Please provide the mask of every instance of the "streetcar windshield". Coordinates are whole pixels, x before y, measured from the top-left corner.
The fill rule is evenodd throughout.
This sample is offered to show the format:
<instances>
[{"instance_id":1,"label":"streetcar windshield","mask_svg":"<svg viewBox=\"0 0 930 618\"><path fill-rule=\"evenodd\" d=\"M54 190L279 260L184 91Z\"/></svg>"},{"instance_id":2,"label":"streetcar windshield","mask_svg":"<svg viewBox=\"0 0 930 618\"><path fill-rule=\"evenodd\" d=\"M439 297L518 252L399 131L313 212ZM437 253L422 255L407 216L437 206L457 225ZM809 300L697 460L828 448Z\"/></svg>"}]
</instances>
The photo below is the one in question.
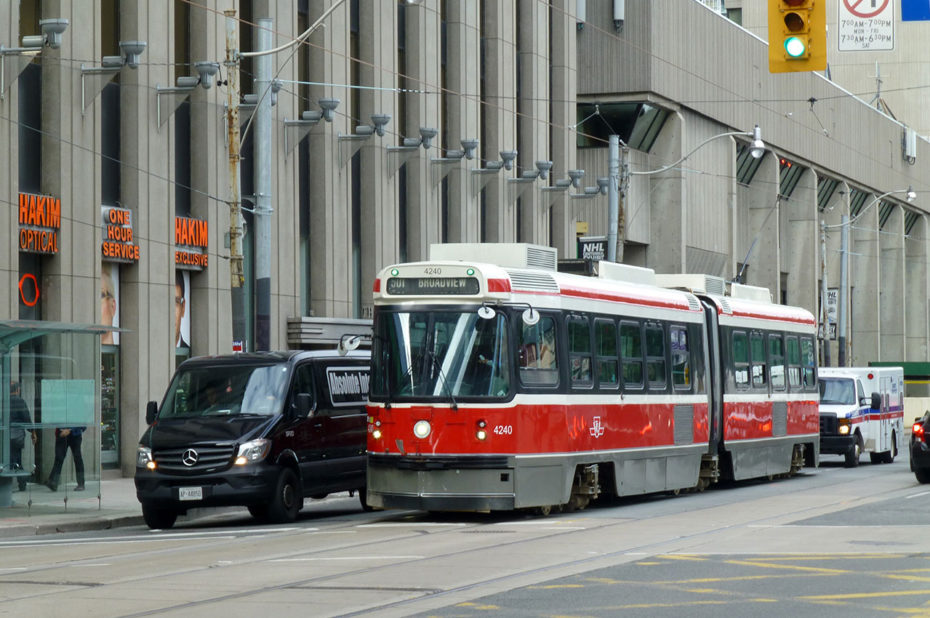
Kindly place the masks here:
<instances>
[{"instance_id":1,"label":"streetcar windshield","mask_svg":"<svg viewBox=\"0 0 930 618\"><path fill-rule=\"evenodd\" d=\"M511 370L507 317L499 312L489 319L480 318L476 311L381 312L376 320L372 361L380 364L380 370L372 373L372 398L405 398L432 397L449 399L454 402L458 398L501 398L510 394Z\"/></svg>"},{"instance_id":2,"label":"streetcar windshield","mask_svg":"<svg viewBox=\"0 0 930 618\"><path fill-rule=\"evenodd\" d=\"M851 405L856 403L855 391L853 380L849 379L820 378L820 403L825 404Z\"/></svg>"},{"instance_id":3,"label":"streetcar windshield","mask_svg":"<svg viewBox=\"0 0 930 618\"><path fill-rule=\"evenodd\" d=\"M181 368L174 377L159 415L160 419L211 416L248 415L271 416L280 411L288 381L288 370L286 364L274 365L223 365L209 366L199 365Z\"/></svg>"}]
</instances>

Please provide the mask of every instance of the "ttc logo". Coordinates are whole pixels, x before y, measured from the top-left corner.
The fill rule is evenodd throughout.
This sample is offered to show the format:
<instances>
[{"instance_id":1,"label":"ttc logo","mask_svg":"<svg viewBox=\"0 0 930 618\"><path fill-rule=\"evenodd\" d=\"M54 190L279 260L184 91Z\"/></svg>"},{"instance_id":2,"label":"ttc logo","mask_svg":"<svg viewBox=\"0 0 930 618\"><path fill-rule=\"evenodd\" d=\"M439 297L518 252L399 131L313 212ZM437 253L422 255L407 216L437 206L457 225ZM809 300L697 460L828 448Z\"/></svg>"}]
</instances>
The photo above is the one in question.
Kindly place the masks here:
<instances>
[{"instance_id":1,"label":"ttc logo","mask_svg":"<svg viewBox=\"0 0 930 618\"><path fill-rule=\"evenodd\" d=\"M592 436L596 438L600 438L605 432L605 428L601 423L601 418L598 416L593 418L593 424L589 431Z\"/></svg>"}]
</instances>

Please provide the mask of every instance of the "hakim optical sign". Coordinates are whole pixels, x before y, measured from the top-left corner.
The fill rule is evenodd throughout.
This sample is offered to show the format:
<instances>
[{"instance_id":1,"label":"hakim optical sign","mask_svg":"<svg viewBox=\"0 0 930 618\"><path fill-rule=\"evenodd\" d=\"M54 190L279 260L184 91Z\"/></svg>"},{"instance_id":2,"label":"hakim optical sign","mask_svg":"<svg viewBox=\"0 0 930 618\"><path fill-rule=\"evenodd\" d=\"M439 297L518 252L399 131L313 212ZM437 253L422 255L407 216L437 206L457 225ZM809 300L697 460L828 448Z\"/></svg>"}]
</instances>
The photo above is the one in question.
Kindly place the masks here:
<instances>
[{"instance_id":1,"label":"hakim optical sign","mask_svg":"<svg viewBox=\"0 0 930 618\"><path fill-rule=\"evenodd\" d=\"M768 0L769 67L771 73L816 71L826 69L827 61L826 32L826 0Z\"/></svg>"}]
</instances>

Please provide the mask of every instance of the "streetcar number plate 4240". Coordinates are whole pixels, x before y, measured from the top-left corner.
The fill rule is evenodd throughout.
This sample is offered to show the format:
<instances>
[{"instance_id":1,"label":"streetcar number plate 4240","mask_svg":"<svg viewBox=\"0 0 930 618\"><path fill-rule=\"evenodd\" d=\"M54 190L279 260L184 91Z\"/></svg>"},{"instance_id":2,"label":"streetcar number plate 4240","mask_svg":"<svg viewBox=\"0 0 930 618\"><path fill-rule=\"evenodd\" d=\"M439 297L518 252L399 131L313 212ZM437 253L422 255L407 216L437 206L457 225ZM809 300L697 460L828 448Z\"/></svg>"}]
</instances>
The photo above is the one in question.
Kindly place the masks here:
<instances>
[{"instance_id":1,"label":"streetcar number plate 4240","mask_svg":"<svg viewBox=\"0 0 930 618\"><path fill-rule=\"evenodd\" d=\"M203 492L202 487L183 487L179 489L179 500L183 501L188 500L202 500L203 496Z\"/></svg>"}]
</instances>

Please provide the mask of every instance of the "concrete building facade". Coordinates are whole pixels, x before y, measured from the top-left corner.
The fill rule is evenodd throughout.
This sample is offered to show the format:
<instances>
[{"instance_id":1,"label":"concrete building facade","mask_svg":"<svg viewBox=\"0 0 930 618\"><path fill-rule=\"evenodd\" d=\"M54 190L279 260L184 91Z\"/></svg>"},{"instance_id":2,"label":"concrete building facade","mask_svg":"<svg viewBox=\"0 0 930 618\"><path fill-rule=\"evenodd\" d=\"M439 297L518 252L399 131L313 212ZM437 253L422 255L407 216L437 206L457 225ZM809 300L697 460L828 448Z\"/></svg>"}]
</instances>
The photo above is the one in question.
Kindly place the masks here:
<instances>
[{"instance_id":1,"label":"concrete building facade","mask_svg":"<svg viewBox=\"0 0 930 618\"><path fill-rule=\"evenodd\" d=\"M146 402L160 398L178 360L233 350L230 269L230 169L226 98L236 68L244 95L273 96L255 89L257 58L226 64L226 11L234 9L239 51L256 51L259 19L271 19L272 47L290 43L325 14L323 24L302 43L270 55L275 90L271 112L271 214L254 211L257 164L251 98L242 100L241 187L243 207L247 349L255 344L255 259L264 251L270 264L270 348L301 346L289 325L302 318L369 318L374 272L390 262L424 259L435 242L527 242L555 246L561 257L574 257L577 234L607 234L607 197L584 189L608 174L607 135L617 133L628 147L629 188L623 197L625 262L665 272L698 272L770 288L775 299L819 312L822 277L837 289L843 259L850 266L847 290L848 364L891 359L928 360L928 317L927 143L921 139L913 165L901 156L901 124L818 74L769 75L765 41L697 1L628 0L620 20L607 2L567 0L373 0L217 0L157 2L23 0L0 9L0 45L17 49L23 36L41 34L40 19L68 18L60 48L43 47L34 58L23 51L4 51L0 135L0 201L8 205L5 232L0 232L0 319L115 325L122 330L101 348L104 466L131 475ZM60 199L60 227L21 218L20 200ZM197 78L199 61L220 63L213 87L178 88L178 78ZM21 245L22 231L56 234L57 251ZM768 151L758 160L750 155L750 131L758 124ZM270 243L256 239L256 218L270 217ZM323 99L340 100L330 122L318 114ZM127 59L125 42L146 42L137 63ZM825 357L836 363L838 342L826 338ZM391 116L380 136L371 116ZM581 168L586 173L576 187L563 182ZM850 231L849 248L841 253L841 228ZM913 203L904 199L909 186L918 193ZM842 215L859 218L842 226Z\"/></svg>"}]
</instances>

